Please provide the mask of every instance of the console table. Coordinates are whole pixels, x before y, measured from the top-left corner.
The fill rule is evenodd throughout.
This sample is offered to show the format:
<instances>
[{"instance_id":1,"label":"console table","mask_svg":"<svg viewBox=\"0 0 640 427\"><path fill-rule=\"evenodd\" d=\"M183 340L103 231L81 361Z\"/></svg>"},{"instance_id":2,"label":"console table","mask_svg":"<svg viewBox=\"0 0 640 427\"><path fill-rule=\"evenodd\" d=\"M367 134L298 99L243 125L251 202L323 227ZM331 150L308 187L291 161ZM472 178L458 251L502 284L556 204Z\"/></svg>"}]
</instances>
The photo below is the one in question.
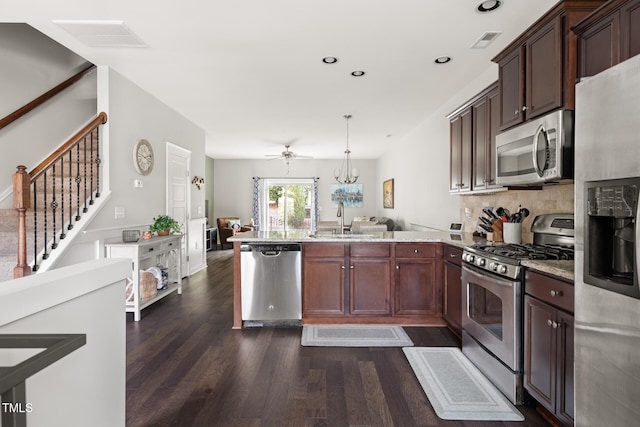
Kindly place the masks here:
<instances>
[{"instance_id":1,"label":"console table","mask_svg":"<svg viewBox=\"0 0 640 427\"><path fill-rule=\"evenodd\" d=\"M126 312L134 312L134 321L139 321L141 317L141 310L175 291L182 295L182 281L181 244L182 234L177 234L164 237L156 236L149 240L142 240L133 243L111 242L105 242L105 257L110 258L127 258L132 259L133 302L126 302ZM159 290L157 296L143 302L140 299L140 271L160 264L168 269L169 277L167 289Z\"/></svg>"}]
</instances>

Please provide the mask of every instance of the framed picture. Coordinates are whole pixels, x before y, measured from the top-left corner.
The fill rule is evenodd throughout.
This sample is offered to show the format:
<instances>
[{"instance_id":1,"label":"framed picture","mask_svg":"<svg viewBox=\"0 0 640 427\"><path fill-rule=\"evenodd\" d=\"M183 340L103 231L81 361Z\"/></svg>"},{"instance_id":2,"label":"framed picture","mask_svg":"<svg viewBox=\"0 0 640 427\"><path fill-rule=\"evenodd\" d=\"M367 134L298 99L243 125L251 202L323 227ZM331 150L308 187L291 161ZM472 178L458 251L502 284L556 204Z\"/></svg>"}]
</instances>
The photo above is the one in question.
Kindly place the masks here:
<instances>
[{"instance_id":1,"label":"framed picture","mask_svg":"<svg viewBox=\"0 0 640 427\"><path fill-rule=\"evenodd\" d=\"M383 182L383 208L394 208L394 179L390 179Z\"/></svg>"},{"instance_id":2,"label":"framed picture","mask_svg":"<svg viewBox=\"0 0 640 427\"><path fill-rule=\"evenodd\" d=\"M342 200L345 207L353 208L354 207L363 207L363 184L331 184L331 198L333 206L337 207L340 200Z\"/></svg>"}]
</instances>

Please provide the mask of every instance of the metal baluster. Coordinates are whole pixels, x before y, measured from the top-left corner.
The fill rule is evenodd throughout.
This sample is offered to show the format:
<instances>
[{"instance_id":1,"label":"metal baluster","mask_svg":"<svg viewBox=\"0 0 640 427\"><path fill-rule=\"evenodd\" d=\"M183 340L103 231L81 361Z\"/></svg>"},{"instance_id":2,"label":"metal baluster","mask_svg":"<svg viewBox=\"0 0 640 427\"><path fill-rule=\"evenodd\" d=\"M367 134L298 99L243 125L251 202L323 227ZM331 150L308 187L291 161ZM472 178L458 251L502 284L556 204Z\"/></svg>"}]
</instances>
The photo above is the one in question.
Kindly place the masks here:
<instances>
[{"instance_id":1,"label":"metal baluster","mask_svg":"<svg viewBox=\"0 0 640 427\"><path fill-rule=\"evenodd\" d=\"M61 196L60 198L61 202L61 206L60 210L61 214L60 229L60 236L59 236L62 241L66 236L65 229L64 198L65 200L64 189L64 183L65 179L64 170L64 155L60 159L61 181Z\"/></svg>"},{"instance_id":2,"label":"metal baluster","mask_svg":"<svg viewBox=\"0 0 640 427\"><path fill-rule=\"evenodd\" d=\"M69 173L68 177L69 183L69 223L67 229L69 230L73 229L73 195L72 186L73 178L72 180L73 174L73 168L72 151L72 147L69 151Z\"/></svg>"},{"instance_id":3,"label":"metal baluster","mask_svg":"<svg viewBox=\"0 0 640 427\"><path fill-rule=\"evenodd\" d=\"M76 152L77 156L76 161L76 175L75 179L76 185L76 209L77 207L75 220L78 221L81 219L80 212L80 184L81 180L80 171L80 148L78 143L76 146Z\"/></svg>"},{"instance_id":4,"label":"metal baluster","mask_svg":"<svg viewBox=\"0 0 640 427\"><path fill-rule=\"evenodd\" d=\"M45 261L49 256L47 250L48 238L47 240L48 223L47 216L48 212L47 207L47 202L48 198L47 193L47 172L45 171L43 175L43 190L44 188L43 195L43 255L42 257Z\"/></svg>"},{"instance_id":5,"label":"metal baluster","mask_svg":"<svg viewBox=\"0 0 640 427\"><path fill-rule=\"evenodd\" d=\"M100 155L100 128L99 125L96 129L96 157L95 161L96 165L96 192L95 196L96 198L100 197L100 166L101 162Z\"/></svg>"},{"instance_id":6,"label":"metal baluster","mask_svg":"<svg viewBox=\"0 0 640 427\"><path fill-rule=\"evenodd\" d=\"M38 248L37 250L38 237L37 239L38 234L37 213L37 185L35 180L32 185L33 185L32 198L33 196L33 209L34 229L33 240L34 260L33 264L32 271L37 271L38 267L37 258Z\"/></svg>"},{"instance_id":7,"label":"metal baluster","mask_svg":"<svg viewBox=\"0 0 640 427\"><path fill-rule=\"evenodd\" d=\"M94 183L93 178L93 158L94 136L94 131L92 131L90 135L90 198L89 205L93 205L94 204L93 187Z\"/></svg>"},{"instance_id":8,"label":"metal baluster","mask_svg":"<svg viewBox=\"0 0 640 427\"><path fill-rule=\"evenodd\" d=\"M58 204L56 198L56 162L52 166L52 200L50 206L52 213L52 244L51 248L54 249L58 246L56 234L57 234L57 226L56 217Z\"/></svg>"},{"instance_id":9,"label":"metal baluster","mask_svg":"<svg viewBox=\"0 0 640 427\"><path fill-rule=\"evenodd\" d=\"M83 139L83 150L84 154L83 169L83 176L84 198L84 204L83 213L86 213L88 211L87 202L88 199L87 194L87 146L86 142L87 138L86 135Z\"/></svg>"}]
</instances>

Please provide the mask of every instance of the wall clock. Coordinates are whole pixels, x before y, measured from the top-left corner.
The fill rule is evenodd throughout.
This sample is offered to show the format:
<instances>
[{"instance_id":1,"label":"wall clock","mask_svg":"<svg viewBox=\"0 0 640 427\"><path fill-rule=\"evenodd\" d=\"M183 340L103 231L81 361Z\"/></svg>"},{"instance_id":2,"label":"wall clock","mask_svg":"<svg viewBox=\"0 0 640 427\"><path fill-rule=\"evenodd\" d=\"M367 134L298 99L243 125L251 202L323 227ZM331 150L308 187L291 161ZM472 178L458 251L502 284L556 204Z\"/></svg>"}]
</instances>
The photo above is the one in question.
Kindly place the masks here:
<instances>
[{"instance_id":1,"label":"wall clock","mask_svg":"<svg viewBox=\"0 0 640 427\"><path fill-rule=\"evenodd\" d=\"M148 175L152 171L154 163L154 159L153 150L150 142L144 139L140 139L135 145L133 154L134 158L134 165L137 172L142 175Z\"/></svg>"}]
</instances>

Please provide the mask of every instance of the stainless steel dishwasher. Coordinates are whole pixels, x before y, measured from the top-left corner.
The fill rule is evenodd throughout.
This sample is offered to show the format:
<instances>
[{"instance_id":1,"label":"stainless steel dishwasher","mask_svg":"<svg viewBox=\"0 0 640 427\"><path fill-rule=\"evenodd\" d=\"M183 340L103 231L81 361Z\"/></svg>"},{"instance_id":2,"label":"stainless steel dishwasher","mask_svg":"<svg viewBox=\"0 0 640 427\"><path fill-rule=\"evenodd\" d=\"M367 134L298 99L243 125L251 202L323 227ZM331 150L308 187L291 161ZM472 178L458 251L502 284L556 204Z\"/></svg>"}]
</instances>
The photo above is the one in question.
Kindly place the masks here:
<instances>
[{"instance_id":1,"label":"stainless steel dishwasher","mask_svg":"<svg viewBox=\"0 0 640 427\"><path fill-rule=\"evenodd\" d=\"M241 283L242 321L280 321L301 320L302 303L301 298L301 243L278 244L264 243L248 244L244 243L240 246L241 258Z\"/></svg>"}]
</instances>

